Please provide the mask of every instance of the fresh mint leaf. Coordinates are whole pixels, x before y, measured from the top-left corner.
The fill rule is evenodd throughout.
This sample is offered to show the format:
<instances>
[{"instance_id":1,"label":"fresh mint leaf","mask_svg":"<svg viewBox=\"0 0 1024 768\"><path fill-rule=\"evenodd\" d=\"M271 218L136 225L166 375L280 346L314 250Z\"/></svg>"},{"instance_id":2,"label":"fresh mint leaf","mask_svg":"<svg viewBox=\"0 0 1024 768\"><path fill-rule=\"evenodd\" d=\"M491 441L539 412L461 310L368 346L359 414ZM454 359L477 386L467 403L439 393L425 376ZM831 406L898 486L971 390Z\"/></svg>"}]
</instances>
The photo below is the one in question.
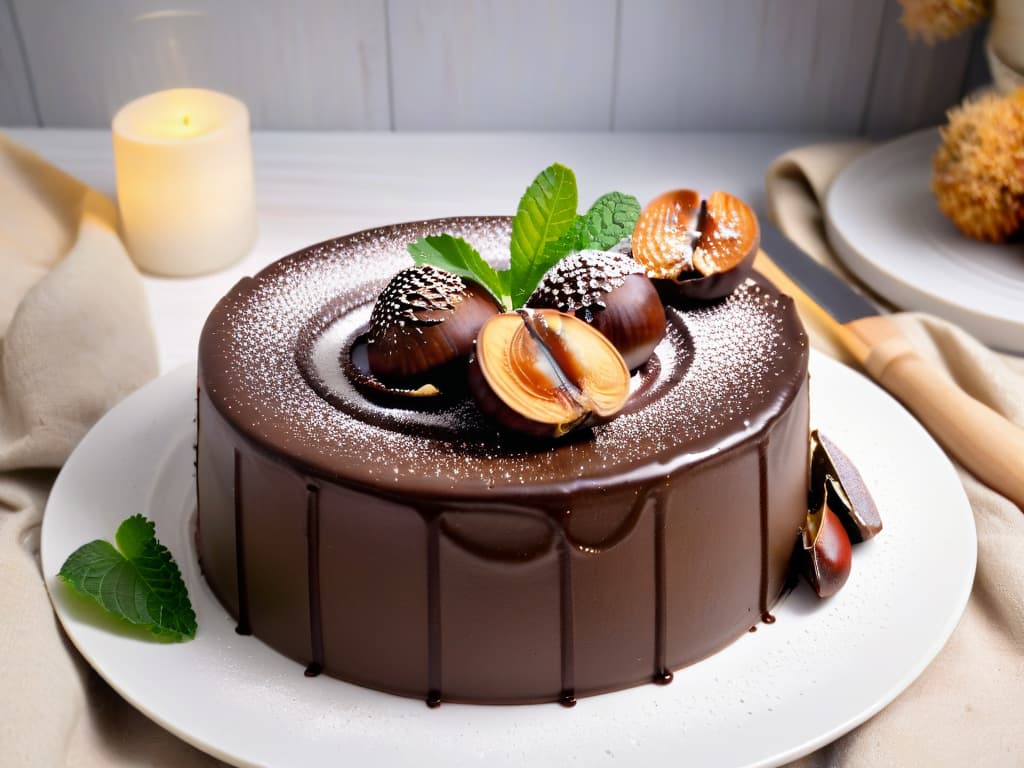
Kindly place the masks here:
<instances>
[{"instance_id":1,"label":"fresh mint leaf","mask_svg":"<svg viewBox=\"0 0 1024 768\"><path fill-rule=\"evenodd\" d=\"M598 199L591 207L585 215L578 215L569 229L559 242L557 248L566 253L590 249L601 250L608 250L631 235L641 211L641 206L635 197L617 192L611 192Z\"/></svg>"},{"instance_id":2,"label":"fresh mint leaf","mask_svg":"<svg viewBox=\"0 0 1024 768\"><path fill-rule=\"evenodd\" d=\"M468 242L448 234L421 238L407 247L416 265L428 264L475 281L487 289L506 311L523 306L549 268L571 252L587 249L609 249L631 234L642 207L635 197L617 192L608 193L597 200L584 216L577 215L578 196L575 175L571 169L556 163L539 173L522 197L512 224L509 269L495 271Z\"/></svg>"},{"instance_id":3,"label":"fresh mint leaf","mask_svg":"<svg viewBox=\"0 0 1024 768\"><path fill-rule=\"evenodd\" d=\"M424 237L408 245L407 249L417 265L430 265L477 282L490 292L503 308L507 311L513 308L506 284L501 275L483 259L479 253L466 240L447 234Z\"/></svg>"},{"instance_id":4,"label":"fresh mint leaf","mask_svg":"<svg viewBox=\"0 0 1024 768\"><path fill-rule=\"evenodd\" d=\"M59 578L80 593L92 598L109 612L133 624L144 626L154 634L166 639L181 640L194 638L197 627L196 619L185 584L169 550L155 538L155 524L141 515L135 515L123 521L116 533L117 549L107 541L96 540L82 546L70 555L60 569Z\"/></svg>"},{"instance_id":5,"label":"fresh mint leaf","mask_svg":"<svg viewBox=\"0 0 1024 768\"><path fill-rule=\"evenodd\" d=\"M573 223L568 230L562 237L553 250L564 252L566 255L573 252L586 249L590 241L590 238L586 230L586 221L584 217L577 215Z\"/></svg>"},{"instance_id":6,"label":"fresh mint leaf","mask_svg":"<svg viewBox=\"0 0 1024 768\"><path fill-rule=\"evenodd\" d=\"M155 539L155 524L141 515L133 515L122 522L115 534L115 540L117 547L127 560L134 560L141 556L148 542Z\"/></svg>"},{"instance_id":7,"label":"fresh mint leaf","mask_svg":"<svg viewBox=\"0 0 1024 768\"><path fill-rule=\"evenodd\" d=\"M572 170L556 162L540 173L524 193L512 223L510 265L504 286L510 296L513 307L520 307L526 302L547 270L568 253L563 238L575 222L578 197L575 175Z\"/></svg>"},{"instance_id":8,"label":"fresh mint leaf","mask_svg":"<svg viewBox=\"0 0 1024 768\"><path fill-rule=\"evenodd\" d=\"M573 230L579 234L574 250L594 249L599 250L607 250L632 234L636 222L641 212L640 203L635 197L618 192L612 192L604 195L595 202L584 216L579 217Z\"/></svg>"}]
</instances>

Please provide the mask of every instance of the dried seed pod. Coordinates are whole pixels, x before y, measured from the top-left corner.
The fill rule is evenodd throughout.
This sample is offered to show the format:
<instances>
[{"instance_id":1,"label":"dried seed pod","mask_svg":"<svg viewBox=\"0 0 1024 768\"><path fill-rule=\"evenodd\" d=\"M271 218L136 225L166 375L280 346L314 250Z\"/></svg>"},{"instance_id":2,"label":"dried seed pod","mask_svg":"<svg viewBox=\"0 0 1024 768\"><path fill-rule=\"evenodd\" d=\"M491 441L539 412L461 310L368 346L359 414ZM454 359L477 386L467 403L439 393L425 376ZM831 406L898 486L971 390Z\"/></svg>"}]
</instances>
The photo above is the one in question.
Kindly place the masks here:
<instances>
[{"instance_id":1,"label":"dried seed pod","mask_svg":"<svg viewBox=\"0 0 1024 768\"><path fill-rule=\"evenodd\" d=\"M665 334L666 316L656 289L635 260L620 252L584 250L565 257L548 271L527 303L529 307L554 309L572 314L590 324L606 336L619 351L631 371L645 364Z\"/></svg>"},{"instance_id":2,"label":"dried seed pod","mask_svg":"<svg viewBox=\"0 0 1024 768\"><path fill-rule=\"evenodd\" d=\"M481 411L503 427L537 436L560 437L575 429L609 420L621 410L629 396L629 373L623 358L605 336L574 316L549 309L523 309L493 317L480 330L470 368L470 390Z\"/></svg>"},{"instance_id":3,"label":"dried seed pod","mask_svg":"<svg viewBox=\"0 0 1024 768\"><path fill-rule=\"evenodd\" d=\"M443 390L454 382L464 380L464 369L478 331L485 321L499 312L498 304L481 286L431 266L419 266L403 270L394 276L379 296L371 314L367 345L368 366L373 375L387 386L414 389L429 382Z\"/></svg>"},{"instance_id":4,"label":"dried seed pod","mask_svg":"<svg viewBox=\"0 0 1024 768\"><path fill-rule=\"evenodd\" d=\"M881 531L883 526L878 509L859 472L850 460L832 440L815 429L811 434L811 484L815 494L824 487L828 503L845 527L851 541L856 543L867 540ZM819 500L815 497L812 501L812 505Z\"/></svg>"},{"instance_id":5,"label":"dried seed pod","mask_svg":"<svg viewBox=\"0 0 1024 768\"><path fill-rule=\"evenodd\" d=\"M632 238L633 256L646 270L649 277L659 282L659 288L667 295L706 301L727 296L750 274L759 244L759 226L755 214L742 200L728 193L715 191L705 200L694 190L681 189L664 193L651 201L638 218Z\"/></svg>"}]
</instances>

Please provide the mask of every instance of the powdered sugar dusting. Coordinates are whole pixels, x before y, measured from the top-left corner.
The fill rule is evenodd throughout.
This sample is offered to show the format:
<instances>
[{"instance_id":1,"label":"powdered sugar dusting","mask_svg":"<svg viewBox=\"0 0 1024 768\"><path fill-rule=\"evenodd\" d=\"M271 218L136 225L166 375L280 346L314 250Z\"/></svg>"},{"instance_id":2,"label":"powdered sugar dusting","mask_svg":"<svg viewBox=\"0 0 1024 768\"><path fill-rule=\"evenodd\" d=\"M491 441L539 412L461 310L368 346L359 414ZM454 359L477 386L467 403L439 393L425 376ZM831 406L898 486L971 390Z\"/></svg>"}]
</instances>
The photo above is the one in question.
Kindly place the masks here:
<instances>
[{"instance_id":1,"label":"powdered sugar dusting","mask_svg":"<svg viewBox=\"0 0 1024 768\"><path fill-rule=\"evenodd\" d=\"M598 442L622 441L616 452L617 457L640 461L644 454L683 450L697 454L714 453L728 445L728 439L708 446L706 439L733 426L751 427L765 404L774 402L780 391L778 379L790 380L794 372L784 367L787 346L783 317L776 312L780 298L748 279L726 300L694 310L667 309L669 316L684 325L689 332L692 352L686 374L676 387L659 400L636 412L621 417L606 431L598 434ZM681 344L668 336L665 343Z\"/></svg>"},{"instance_id":2,"label":"powdered sugar dusting","mask_svg":"<svg viewBox=\"0 0 1024 768\"><path fill-rule=\"evenodd\" d=\"M411 402L408 408L372 404L349 382L339 366L340 346L368 321L375 298L393 274L412 264L404 246L421 236L449 232L464 237L495 265L507 261L508 219L449 219L368 231L317 246L282 261L235 289L222 304L212 332L224 369L219 390L208 392L227 415L259 439L288 446L308 464L331 473L379 483L427 474L456 483L514 486L606 474L682 454L704 456L725 447L721 436L755 429L797 374L783 365L806 342L786 325L791 314L778 312L779 295L750 279L724 301L693 309L668 308L669 330L656 351L661 366L644 381L642 372L633 378L634 401L618 419L560 443L540 444L499 432L482 417L468 398L438 409ZM296 362L296 348L311 343L315 377L344 407L330 404L303 376Z\"/></svg>"},{"instance_id":3,"label":"powdered sugar dusting","mask_svg":"<svg viewBox=\"0 0 1024 768\"><path fill-rule=\"evenodd\" d=\"M424 319L433 313L453 310L465 297L467 287L459 277L429 265L410 267L402 270L393 277L380 295L373 307L370 324L371 340L382 335L383 329L389 325L428 325L440 322L437 318Z\"/></svg>"},{"instance_id":4,"label":"powdered sugar dusting","mask_svg":"<svg viewBox=\"0 0 1024 768\"><path fill-rule=\"evenodd\" d=\"M604 308L606 295L624 283L626 277L633 274L643 274L644 270L633 258L617 251L606 252L590 250L583 250L565 257L549 269L529 300L530 306L551 307L570 313L592 306Z\"/></svg>"}]
</instances>

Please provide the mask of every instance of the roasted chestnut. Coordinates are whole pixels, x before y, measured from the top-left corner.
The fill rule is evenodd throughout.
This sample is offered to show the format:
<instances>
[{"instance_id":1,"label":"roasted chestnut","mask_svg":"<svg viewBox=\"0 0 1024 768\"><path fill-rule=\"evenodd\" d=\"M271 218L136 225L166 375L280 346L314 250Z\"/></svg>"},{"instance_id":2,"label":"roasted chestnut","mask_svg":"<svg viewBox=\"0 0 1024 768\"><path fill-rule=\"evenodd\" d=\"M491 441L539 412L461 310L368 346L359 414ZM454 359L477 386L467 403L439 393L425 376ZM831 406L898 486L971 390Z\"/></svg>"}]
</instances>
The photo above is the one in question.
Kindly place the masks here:
<instances>
[{"instance_id":1,"label":"roasted chestnut","mask_svg":"<svg viewBox=\"0 0 1024 768\"><path fill-rule=\"evenodd\" d=\"M470 390L480 410L502 427L536 436L560 437L575 429L609 420L621 410L629 396L629 371L621 355L605 336L577 317L550 309L521 309L492 317L481 328L470 365Z\"/></svg>"},{"instance_id":2,"label":"roasted chestnut","mask_svg":"<svg viewBox=\"0 0 1024 768\"><path fill-rule=\"evenodd\" d=\"M852 550L850 540L842 523L828 505L824 488L821 493L823 500L820 507L808 511L802 534L803 547L805 558L805 574L811 586L819 597L830 597L839 591L845 584L850 574L852 562Z\"/></svg>"},{"instance_id":3,"label":"roasted chestnut","mask_svg":"<svg viewBox=\"0 0 1024 768\"><path fill-rule=\"evenodd\" d=\"M751 272L759 244L760 233L756 215L742 200L728 193L715 191L704 200L695 190L681 189L664 193L649 203L637 219L632 238L633 257L645 268L647 275L657 282L661 291L669 296L708 301L729 295Z\"/></svg>"},{"instance_id":4,"label":"roasted chestnut","mask_svg":"<svg viewBox=\"0 0 1024 768\"><path fill-rule=\"evenodd\" d=\"M572 314L590 324L607 337L621 354L630 370L635 370L645 364L665 334L666 316L658 293L637 262L620 252L584 250L565 257L547 272L526 304L530 307L554 309Z\"/></svg>"},{"instance_id":5,"label":"roasted chestnut","mask_svg":"<svg viewBox=\"0 0 1024 768\"><path fill-rule=\"evenodd\" d=\"M368 366L373 375L386 385L405 388L414 388L432 383L443 391L450 386L464 381L465 366L477 335L484 322L500 312L497 303L482 286L430 265L407 268L396 274L380 294L371 314L367 343Z\"/></svg>"}]
</instances>

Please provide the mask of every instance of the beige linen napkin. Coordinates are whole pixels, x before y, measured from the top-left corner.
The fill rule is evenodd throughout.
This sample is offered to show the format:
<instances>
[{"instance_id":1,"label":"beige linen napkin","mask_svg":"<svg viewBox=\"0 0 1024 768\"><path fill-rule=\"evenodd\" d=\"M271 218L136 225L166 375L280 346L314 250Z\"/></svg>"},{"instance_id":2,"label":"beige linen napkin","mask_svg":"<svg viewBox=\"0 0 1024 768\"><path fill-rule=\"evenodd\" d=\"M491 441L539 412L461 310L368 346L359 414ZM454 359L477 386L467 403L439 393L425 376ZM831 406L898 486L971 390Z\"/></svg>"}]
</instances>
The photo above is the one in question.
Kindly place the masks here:
<instances>
[{"instance_id":1,"label":"beige linen napkin","mask_svg":"<svg viewBox=\"0 0 1024 768\"><path fill-rule=\"evenodd\" d=\"M141 281L116 234L116 209L108 199L0 135L0 766L31 766L194 765L214 763L148 720L124 702L81 659L63 635L51 607L38 562L38 532L48 491L56 472L89 427L124 396L157 374L157 355Z\"/></svg>"},{"instance_id":2,"label":"beige linen napkin","mask_svg":"<svg viewBox=\"0 0 1024 768\"><path fill-rule=\"evenodd\" d=\"M1020 509L957 467L973 511L978 533L978 565L973 591L963 619L944 649L914 684L878 715L837 742L794 764L806 768L838 765L850 768L888 766L1019 766L1024 764L1024 738L1020 710L1024 702L1024 516ZM784 232L818 260L849 278L826 242L822 211L825 190L841 169L869 145L851 142L804 147L783 155L770 168L766 179L769 214ZM947 371L964 391L1024 427L1024 360L992 352L960 329L940 319L921 314L901 313L895 319L921 355ZM812 345L834 355L839 348L821 327L810 326Z\"/></svg>"}]
</instances>

